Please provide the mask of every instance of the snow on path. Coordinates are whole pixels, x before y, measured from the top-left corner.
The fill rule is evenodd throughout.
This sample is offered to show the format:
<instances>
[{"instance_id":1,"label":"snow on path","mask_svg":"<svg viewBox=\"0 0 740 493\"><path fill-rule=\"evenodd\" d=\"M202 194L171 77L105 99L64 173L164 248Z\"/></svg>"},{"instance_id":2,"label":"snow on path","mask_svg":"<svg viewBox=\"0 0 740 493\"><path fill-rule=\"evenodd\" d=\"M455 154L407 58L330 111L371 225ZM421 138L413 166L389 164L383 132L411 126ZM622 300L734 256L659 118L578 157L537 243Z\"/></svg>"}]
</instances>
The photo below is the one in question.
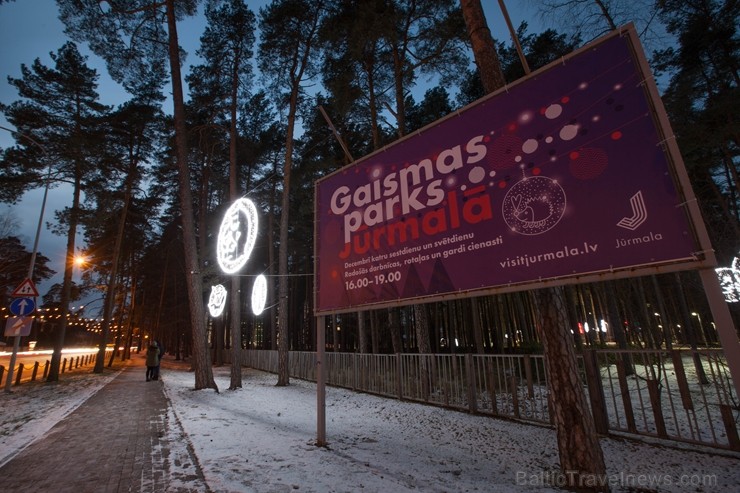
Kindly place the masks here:
<instances>
[{"instance_id":1,"label":"snow on path","mask_svg":"<svg viewBox=\"0 0 740 493\"><path fill-rule=\"evenodd\" d=\"M373 492L558 491L559 469L555 432L551 429L373 396L335 388L326 388L327 448L316 447L316 384L293 379L289 387L276 387L277 376L245 368L242 389L229 392L229 367L214 368L220 394L212 390L193 391L193 373L169 372L163 375L166 391L192 445L210 487L217 492ZM707 492L740 490L740 454L719 454L675 449L628 440L602 439L611 491Z\"/></svg>"}]
</instances>

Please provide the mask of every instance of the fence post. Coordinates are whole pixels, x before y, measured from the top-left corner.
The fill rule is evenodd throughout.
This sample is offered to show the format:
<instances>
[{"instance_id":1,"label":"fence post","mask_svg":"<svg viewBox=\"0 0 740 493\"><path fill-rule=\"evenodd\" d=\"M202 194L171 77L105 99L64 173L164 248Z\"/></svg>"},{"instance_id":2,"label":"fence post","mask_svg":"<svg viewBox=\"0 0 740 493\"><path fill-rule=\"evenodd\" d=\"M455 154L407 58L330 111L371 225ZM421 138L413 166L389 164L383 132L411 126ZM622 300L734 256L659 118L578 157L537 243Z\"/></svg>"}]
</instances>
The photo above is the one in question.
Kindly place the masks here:
<instances>
[{"instance_id":1,"label":"fence post","mask_svg":"<svg viewBox=\"0 0 740 493\"><path fill-rule=\"evenodd\" d=\"M2 381L4 376L5 370L5 369L4 365L0 365L0 381Z\"/></svg>"},{"instance_id":2,"label":"fence post","mask_svg":"<svg viewBox=\"0 0 740 493\"><path fill-rule=\"evenodd\" d=\"M352 385L352 390L357 390L358 386L361 385L360 380L359 372L360 370L360 366L358 360L358 353L350 353L352 357L352 365L353 369L352 374L353 374Z\"/></svg>"},{"instance_id":3,"label":"fence post","mask_svg":"<svg viewBox=\"0 0 740 493\"><path fill-rule=\"evenodd\" d=\"M395 356L397 368L397 375L396 382L398 399L403 401L403 392L402 388L403 376L403 366L402 362L401 353L396 353Z\"/></svg>"},{"instance_id":4,"label":"fence post","mask_svg":"<svg viewBox=\"0 0 740 493\"><path fill-rule=\"evenodd\" d=\"M49 360L46 360L44 367L43 374L43 379L46 379L48 374L50 364Z\"/></svg>"},{"instance_id":5,"label":"fence post","mask_svg":"<svg viewBox=\"0 0 740 493\"><path fill-rule=\"evenodd\" d=\"M33 368L32 372L31 381L35 381L36 379L39 367L39 363L40 362L36 361Z\"/></svg>"},{"instance_id":6,"label":"fence post","mask_svg":"<svg viewBox=\"0 0 740 493\"><path fill-rule=\"evenodd\" d=\"M61 371L62 375L65 371L67 363L67 358L65 358L64 357L62 366Z\"/></svg>"},{"instance_id":7,"label":"fence post","mask_svg":"<svg viewBox=\"0 0 740 493\"><path fill-rule=\"evenodd\" d=\"M15 385L19 385L21 382L22 375L24 367L23 363L20 363L18 366L18 371L16 377Z\"/></svg>"},{"instance_id":8,"label":"fence post","mask_svg":"<svg viewBox=\"0 0 740 493\"><path fill-rule=\"evenodd\" d=\"M604 391L598 364L597 355L595 349L585 350L583 356L584 366L589 398L596 431L598 433L604 435L608 433L608 421L606 409Z\"/></svg>"}]
</instances>

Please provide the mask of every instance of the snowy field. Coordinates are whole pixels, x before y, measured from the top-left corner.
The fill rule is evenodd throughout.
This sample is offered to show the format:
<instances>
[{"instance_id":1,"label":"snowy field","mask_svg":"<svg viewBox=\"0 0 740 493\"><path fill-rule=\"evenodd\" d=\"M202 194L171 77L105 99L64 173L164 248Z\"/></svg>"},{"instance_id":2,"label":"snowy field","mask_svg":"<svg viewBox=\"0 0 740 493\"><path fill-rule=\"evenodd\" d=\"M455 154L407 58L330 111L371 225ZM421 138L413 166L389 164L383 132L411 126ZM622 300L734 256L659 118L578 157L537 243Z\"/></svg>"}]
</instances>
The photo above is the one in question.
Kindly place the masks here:
<instances>
[{"instance_id":1,"label":"snowy field","mask_svg":"<svg viewBox=\"0 0 740 493\"><path fill-rule=\"evenodd\" d=\"M326 397L327 448L316 447L316 389L314 384L293 379L289 387L276 387L277 376L244 368L242 389L229 392L229 367L214 368L220 393L211 390L193 391L194 374L171 366L166 360L163 370L164 389L172 405L167 438L174 441L186 440L192 446L210 489L215 492L505 492L562 491L554 430L506 421L329 388ZM613 492L719 492L740 491L740 454L693 450L684 445L681 449L612 438L600 440L607 464L607 477L594 479L609 481ZM26 385L0 397L0 466L40 436L113 377L87 374L65 376L58 386Z\"/></svg>"}]
</instances>

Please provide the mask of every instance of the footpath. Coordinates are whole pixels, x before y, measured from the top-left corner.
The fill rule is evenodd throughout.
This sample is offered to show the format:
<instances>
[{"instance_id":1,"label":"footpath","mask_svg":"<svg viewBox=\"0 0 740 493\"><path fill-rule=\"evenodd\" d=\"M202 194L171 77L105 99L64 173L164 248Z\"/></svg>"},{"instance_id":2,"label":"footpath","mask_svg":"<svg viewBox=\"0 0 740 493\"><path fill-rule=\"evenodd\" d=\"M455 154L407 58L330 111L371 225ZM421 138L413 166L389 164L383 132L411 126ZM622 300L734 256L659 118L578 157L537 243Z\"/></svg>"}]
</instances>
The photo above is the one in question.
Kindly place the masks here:
<instances>
[{"instance_id":1,"label":"footpath","mask_svg":"<svg viewBox=\"0 0 740 493\"><path fill-rule=\"evenodd\" d=\"M183 430L170 409L161 381L146 382L141 360L122 367L111 381L56 425L43 437L30 445L0 469L0 490L7 492L68 492L72 493L157 492L207 492L208 488L195 458L185 443Z\"/></svg>"}]
</instances>

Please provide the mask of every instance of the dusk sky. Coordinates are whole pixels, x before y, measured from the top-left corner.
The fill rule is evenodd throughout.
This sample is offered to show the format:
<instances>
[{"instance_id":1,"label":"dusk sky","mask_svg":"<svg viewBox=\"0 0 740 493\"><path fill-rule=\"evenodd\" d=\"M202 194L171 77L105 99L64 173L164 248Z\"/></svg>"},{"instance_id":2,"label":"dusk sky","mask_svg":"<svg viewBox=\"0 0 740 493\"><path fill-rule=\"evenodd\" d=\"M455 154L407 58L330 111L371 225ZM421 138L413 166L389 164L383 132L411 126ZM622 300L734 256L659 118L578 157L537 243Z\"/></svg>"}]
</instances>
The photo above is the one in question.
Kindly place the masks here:
<instances>
[{"instance_id":1,"label":"dusk sky","mask_svg":"<svg viewBox=\"0 0 740 493\"><path fill-rule=\"evenodd\" d=\"M62 23L57 16L57 8L55 0L16 0L0 5L0 101L9 105L18 98L17 91L7 81L8 76L16 78L21 76L21 64L31 65L37 57L47 66L53 67L49 52L55 52L67 41ZM0 204L0 212L10 208L14 216L21 224L20 237L30 251L32 247L39 218L43 189L27 193L19 204L12 205ZM127 94L109 78L103 62L89 51L86 46L78 44L80 51L88 57L88 65L96 69L100 77L98 90L103 104L115 106L128 100ZM39 289L42 295L54 282L61 282L65 239L54 235L44 225L40 237L39 252L51 259L53 268L58 274L49 281L43 282ZM178 25L179 41L188 54L185 64L186 68L198 61L195 54L205 24L201 16L188 19ZM509 41L508 31L497 1L483 0L484 9L494 37L498 40ZM517 26L525 20L529 23L531 32L539 31L537 18L531 9L524 10L523 0L509 0L506 4L513 24ZM70 193L63 188L52 188L49 193L44 219L45 223L53 219L54 211L70 204ZM15 142L10 132L0 129L0 148L11 146ZM247 1L255 14L267 1ZM4 116L0 114L0 126L11 128ZM165 111L172 114L171 105L168 100L165 104Z\"/></svg>"}]
</instances>

